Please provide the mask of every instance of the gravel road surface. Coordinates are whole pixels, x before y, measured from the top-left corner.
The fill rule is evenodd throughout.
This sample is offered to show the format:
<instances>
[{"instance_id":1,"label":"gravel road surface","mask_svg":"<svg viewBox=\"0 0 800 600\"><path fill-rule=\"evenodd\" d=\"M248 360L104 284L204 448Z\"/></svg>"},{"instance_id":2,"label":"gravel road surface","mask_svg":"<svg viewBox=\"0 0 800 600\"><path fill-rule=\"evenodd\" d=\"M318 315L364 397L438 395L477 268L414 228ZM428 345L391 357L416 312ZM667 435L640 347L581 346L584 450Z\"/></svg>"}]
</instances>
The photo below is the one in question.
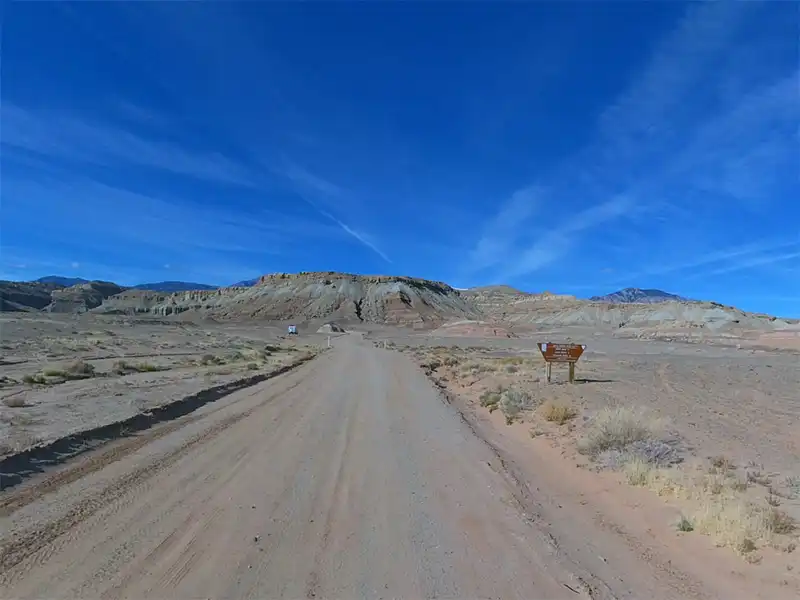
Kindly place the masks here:
<instances>
[{"instance_id":1,"label":"gravel road surface","mask_svg":"<svg viewBox=\"0 0 800 600\"><path fill-rule=\"evenodd\" d=\"M65 477L61 471L0 497L0 587L7 598L470 598L535 599L636 597L637 592L660 598L680 597L672 593L656 594L657 581L635 580L636 564L604 565L627 577L601 580L558 548L519 501L519 495L501 460L404 355L375 348L355 335L338 339L335 348L294 371L235 394L192 415L184 426L150 432L152 442L67 466L81 476Z\"/></svg>"}]
</instances>

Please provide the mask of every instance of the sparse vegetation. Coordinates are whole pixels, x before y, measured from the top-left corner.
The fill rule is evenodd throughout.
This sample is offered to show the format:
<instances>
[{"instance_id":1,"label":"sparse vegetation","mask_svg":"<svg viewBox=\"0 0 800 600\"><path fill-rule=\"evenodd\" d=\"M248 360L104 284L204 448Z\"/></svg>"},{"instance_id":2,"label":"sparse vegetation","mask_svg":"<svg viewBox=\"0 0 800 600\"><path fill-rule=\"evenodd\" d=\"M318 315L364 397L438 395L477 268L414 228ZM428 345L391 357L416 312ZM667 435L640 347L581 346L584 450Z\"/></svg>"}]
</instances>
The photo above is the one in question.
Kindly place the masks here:
<instances>
[{"instance_id":1,"label":"sparse vegetation","mask_svg":"<svg viewBox=\"0 0 800 600\"><path fill-rule=\"evenodd\" d=\"M773 506L760 506L746 500L739 491L738 478L729 470L720 472L699 468L691 471L675 468L656 467L639 458L629 460L624 469L627 482L632 485L649 488L661 496L669 496L689 501L695 508L692 517L683 517L686 521L683 526L690 526L699 532L712 537L717 545L729 547L744 556L758 548L758 542L775 545L775 536L790 534L796 530L798 524L789 514Z\"/></svg>"},{"instance_id":2,"label":"sparse vegetation","mask_svg":"<svg viewBox=\"0 0 800 600\"><path fill-rule=\"evenodd\" d=\"M735 465L727 457L723 456L716 456L711 459L711 472L726 473L731 470L735 469Z\"/></svg>"},{"instance_id":3,"label":"sparse vegetation","mask_svg":"<svg viewBox=\"0 0 800 600\"><path fill-rule=\"evenodd\" d=\"M545 420L556 423L559 425L563 425L572 419L577 416L577 411L570 405L566 403L554 400L547 400L541 407L541 412Z\"/></svg>"},{"instance_id":4,"label":"sparse vegetation","mask_svg":"<svg viewBox=\"0 0 800 600\"><path fill-rule=\"evenodd\" d=\"M485 362L472 361L463 365L462 370L463 372L468 373L475 375L482 373L493 372L497 370L496 366L492 364Z\"/></svg>"},{"instance_id":5,"label":"sparse vegetation","mask_svg":"<svg viewBox=\"0 0 800 600\"><path fill-rule=\"evenodd\" d=\"M0 442L0 455L16 454L41 443L42 439L32 433L24 431L16 432L5 441Z\"/></svg>"},{"instance_id":6,"label":"sparse vegetation","mask_svg":"<svg viewBox=\"0 0 800 600\"><path fill-rule=\"evenodd\" d=\"M690 532L694 531L694 524L690 519L683 515L682 514L677 524L677 529L682 532Z\"/></svg>"},{"instance_id":7,"label":"sparse vegetation","mask_svg":"<svg viewBox=\"0 0 800 600\"><path fill-rule=\"evenodd\" d=\"M515 421L524 410L528 410L533 408L531 398L527 392L517 389L510 388L504 391L501 395L499 406L506 418L506 423L509 425Z\"/></svg>"},{"instance_id":8,"label":"sparse vegetation","mask_svg":"<svg viewBox=\"0 0 800 600\"><path fill-rule=\"evenodd\" d=\"M607 450L615 450L622 451L635 442L641 442L658 439L660 424L655 420L647 417L644 412L621 406L604 408L594 418L585 436L579 443L579 450L584 454L596 455Z\"/></svg>"},{"instance_id":9,"label":"sparse vegetation","mask_svg":"<svg viewBox=\"0 0 800 600\"><path fill-rule=\"evenodd\" d=\"M485 391L480 397L480 405L491 410L493 406L496 409L501 399L502 389L498 389L494 391L490 390Z\"/></svg>"},{"instance_id":10,"label":"sparse vegetation","mask_svg":"<svg viewBox=\"0 0 800 600\"><path fill-rule=\"evenodd\" d=\"M148 372L154 372L162 370L164 368L146 362L135 364L128 363L127 361L121 360L115 362L112 368L112 372L119 375L125 375L133 373Z\"/></svg>"},{"instance_id":11,"label":"sparse vegetation","mask_svg":"<svg viewBox=\"0 0 800 600\"><path fill-rule=\"evenodd\" d=\"M39 374L31 375L27 374L22 377L23 383L30 385L41 384L39 385L44 385L48 383L47 379L43 375Z\"/></svg>"},{"instance_id":12,"label":"sparse vegetation","mask_svg":"<svg viewBox=\"0 0 800 600\"><path fill-rule=\"evenodd\" d=\"M792 499L800 497L800 476L787 476L784 480L784 485L789 491L790 496Z\"/></svg>"},{"instance_id":13,"label":"sparse vegetation","mask_svg":"<svg viewBox=\"0 0 800 600\"><path fill-rule=\"evenodd\" d=\"M211 354L204 354L201 359L200 364L204 366L221 365L225 364L225 360L221 357L218 357Z\"/></svg>"},{"instance_id":14,"label":"sparse vegetation","mask_svg":"<svg viewBox=\"0 0 800 600\"><path fill-rule=\"evenodd\" d=\"M93 365L82 360L77 360L68 366L64 371L66 374L66 379L80 379L93 377L95 374L95 368Z\"/></svg>"},{"instance_id":15,"label":"sparse vegetation","mask_svg":"<svg viewBox=\"0 0 800 600\"><path fill-rule=\"evenodd\" d=\"M500 363L504 365L515 366L519 366L525 363L525 359L521 357L504 357L499 359Z\"/></svg>"}]
</instances>

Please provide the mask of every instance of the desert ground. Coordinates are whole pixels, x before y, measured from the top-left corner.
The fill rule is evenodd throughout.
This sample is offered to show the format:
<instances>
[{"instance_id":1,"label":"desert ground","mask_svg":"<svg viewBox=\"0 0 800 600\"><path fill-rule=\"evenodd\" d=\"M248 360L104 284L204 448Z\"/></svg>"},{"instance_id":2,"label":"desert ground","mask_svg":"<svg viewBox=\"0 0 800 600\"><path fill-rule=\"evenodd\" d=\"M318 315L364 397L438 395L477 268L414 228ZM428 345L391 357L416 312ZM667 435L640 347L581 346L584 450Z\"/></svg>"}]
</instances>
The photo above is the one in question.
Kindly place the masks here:
<instances>
[{"instance_id":1,"label":"desert ground","mask_svg":"<svg viewBox=\"0 0 800 600\"><path fill-rule=\"evenodd\" d=\"M800 556L796 523L800 516L800 354L761 335L694 340L690 335L621 335L610 328L523 326L453 327L424 331L382 325L346 324L347 333L328 336L311 327L286 337L285 322L228 323L84 314L80 316L2 314L0 434L2 478L9 483L0 494L0 583L9 597L200 598L373 598L796 598L800 593ZM60 438L154 411L220 385L225 390L191 412L88 444L73 455L47 451ZM553 383L546 383L537 341L586 343L574 384L566 383L566 369L553 368Z\"/></svg>"},{"instance_id":2,"label":"desert ground","mask_svg":"<svg viewBox=\"0 0 800 600\"><path fill-rule=\"evenodd\" d=\"M252 328L239 325L198 324L88 315L79 315L0 313L0 401L3 411L0 417L0 457L83 430L118 421L212 387L284 366L319 347L323 336L307 336L304 343L285 335L287 328L275 326Z\"/></svg>"}]
</instances>

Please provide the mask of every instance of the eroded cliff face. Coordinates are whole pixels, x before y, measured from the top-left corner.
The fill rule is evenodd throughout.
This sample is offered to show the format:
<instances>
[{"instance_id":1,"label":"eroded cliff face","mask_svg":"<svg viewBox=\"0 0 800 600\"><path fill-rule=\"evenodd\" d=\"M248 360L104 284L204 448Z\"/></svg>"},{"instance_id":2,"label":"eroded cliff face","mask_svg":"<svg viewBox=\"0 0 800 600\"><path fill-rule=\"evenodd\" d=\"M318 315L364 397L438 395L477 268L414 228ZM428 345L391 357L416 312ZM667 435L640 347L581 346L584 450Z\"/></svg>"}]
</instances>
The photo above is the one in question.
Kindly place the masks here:
<instances>
[{"instance_id":1,"label":"eroded cliff face","mask_svg":"<svg viewBox=\"0 0 800 600\"><path fill-rule=\"evenodd\" d=\"M114 283L101 281L92 281L52 291L50 304L44 309L50 312L69 313L84 312L101 306L105 299L122 292L125 288Z\"/></svg>"},{"instance_id":2,"label":"eroded cliff face","mask_svg":"<svg viewBox=\"0 0 800 600\"><path fill-rule=\"evenodd\" d=\"M262 276L253 287L233 287L214 290L181 292L170 294L130 290L109 298L97 310L102 312L145 313L162 316L191 312L198 315L221 319L305 320L326 318L410 326L435 326L449 319L477 316L475 307L455 290L444 283L406 277L378 276L365 276L326 272L293 274L280 273Z\"/></svg>"}]
</instances>

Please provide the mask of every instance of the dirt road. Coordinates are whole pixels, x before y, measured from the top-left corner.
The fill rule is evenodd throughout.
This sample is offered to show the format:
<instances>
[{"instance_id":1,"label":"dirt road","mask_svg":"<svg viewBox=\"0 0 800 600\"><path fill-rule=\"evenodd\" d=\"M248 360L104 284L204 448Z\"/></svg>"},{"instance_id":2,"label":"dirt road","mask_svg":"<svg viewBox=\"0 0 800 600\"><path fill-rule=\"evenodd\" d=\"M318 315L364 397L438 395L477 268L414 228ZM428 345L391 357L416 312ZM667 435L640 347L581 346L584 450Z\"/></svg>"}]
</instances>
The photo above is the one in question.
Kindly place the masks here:
<instances>
[{"instance_id":1,"label":"dirt road","mask_svg":"<svg viewBox=\"0 0 800 600\"><path fill-rule=\"evenodd\" d=\"M580 531L567 532L575 547L559 544L531 511L499 458L441 398L421 372L403 355L374 348L356 336L346 336L333 350L292 372L236 394L135 451L104 464L86 464L80 478L37 494L23 487L1 497L0 582L5 597L24 598L541 598L688 597L652 577L648 566L628 563L631 557L604 558L602 579L590 563L579 560L583 539ZM563 516L559 526L569 528L569 519Z\"/></svg>"}]
</instances>

